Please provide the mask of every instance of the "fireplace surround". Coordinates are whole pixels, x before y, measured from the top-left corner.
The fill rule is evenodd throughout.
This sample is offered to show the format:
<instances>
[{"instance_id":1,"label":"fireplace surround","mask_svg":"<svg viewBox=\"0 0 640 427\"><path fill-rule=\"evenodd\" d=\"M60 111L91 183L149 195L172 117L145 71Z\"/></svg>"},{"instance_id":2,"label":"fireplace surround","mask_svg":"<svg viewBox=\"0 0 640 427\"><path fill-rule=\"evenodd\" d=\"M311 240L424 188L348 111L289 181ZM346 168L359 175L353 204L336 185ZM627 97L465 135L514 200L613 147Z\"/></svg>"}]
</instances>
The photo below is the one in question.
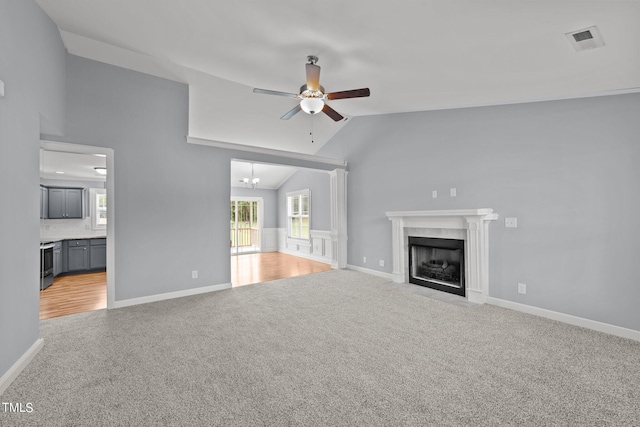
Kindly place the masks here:
<instances>
[{"instance_id":1,"label":"fireplace surround","mask_svg":"<svg viewBox=\"0 0 640 427\"><path fill-rule=\"evenodd\" d=\"M464 292L467 299L475 303L484 303L488 295L489 279L488 263L489 235L489 223L499 218L490 208L477 209L413 211L385 212L392 224L393 276L395 283L410 283L409 258L409 237L417 237L464 240Z\"/></svg>"}]
</instances>

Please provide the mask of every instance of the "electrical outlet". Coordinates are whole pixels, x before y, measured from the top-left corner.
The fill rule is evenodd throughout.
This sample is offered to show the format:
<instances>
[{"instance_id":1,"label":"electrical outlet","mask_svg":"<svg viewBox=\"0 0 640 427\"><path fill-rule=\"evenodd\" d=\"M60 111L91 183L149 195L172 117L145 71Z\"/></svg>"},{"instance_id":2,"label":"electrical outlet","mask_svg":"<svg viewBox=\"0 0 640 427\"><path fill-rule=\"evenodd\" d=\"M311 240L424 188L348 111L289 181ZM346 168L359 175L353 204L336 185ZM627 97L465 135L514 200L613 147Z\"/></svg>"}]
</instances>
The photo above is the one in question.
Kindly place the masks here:
<instances>
[{"instance_id":1,"label":"electrical outlet","mask_svg":"<svg viewBox=\"0 0 640 427\"><path fill-rule=\"evenodd\" d=\"M433 190L432 193L432 198L437 198L438 194L437 190Z\"/></svg>"},{"instance_id":2,"label":"electrical outlet","mask_svg":"<svg viewBox=\"0 0 640 427\"><path fill-rule=\"evenodd\" d=\"M526 294L526 284L522 283L518 283L518 293L521 294Z\"/></svg>"},{"instance_id":3,"label":"electrical outlet","mask_svg":"<svg viewBox=\"0 0 640 427\"><path fill-rule=\"evenodd\" d=\"M450 196L452 197L456 197L457 193L457 189L455 188L451 188L450 191Z\"/></svg>"},{"instance_id":4,"label":"electrical outlet","mask_svg":"<svg viewBox=\"0 0 640 427\"><path fill-rule=\"evenodd\" d=\"M363 258L363 263L366 263L367 261L367 259L365 255Z\"/></svg>"},{"instance_id":5,"label":"electrical outlet","mask_svg":"<svg viewBox=\"0 0 640 427\"><path fill-rule=\"evenodd\" d=\"M379 260L379 266L384 267L385 265L385 261L383 260Z\"/></svg>"},{"instance_id":6,"label":"electrical outlet","mask_svg":"<svg viewBox=\"0 0 640 427\"><path fill-rule=\"evenodd\" d=\"M505 227L510 228L517 228L517 218L505 218Z\"/></svg>"},{"instance_id":7,"label":"electrical outlet","mask_svg":"<svg viewBox=\"0 0 640 427\"><path fill-rule=\"evenodd\" d=\"M193 270L191 276L192 274L192 279L197 279L198 277L198 272L197 270Z\"/></svg>"}]
</instances>

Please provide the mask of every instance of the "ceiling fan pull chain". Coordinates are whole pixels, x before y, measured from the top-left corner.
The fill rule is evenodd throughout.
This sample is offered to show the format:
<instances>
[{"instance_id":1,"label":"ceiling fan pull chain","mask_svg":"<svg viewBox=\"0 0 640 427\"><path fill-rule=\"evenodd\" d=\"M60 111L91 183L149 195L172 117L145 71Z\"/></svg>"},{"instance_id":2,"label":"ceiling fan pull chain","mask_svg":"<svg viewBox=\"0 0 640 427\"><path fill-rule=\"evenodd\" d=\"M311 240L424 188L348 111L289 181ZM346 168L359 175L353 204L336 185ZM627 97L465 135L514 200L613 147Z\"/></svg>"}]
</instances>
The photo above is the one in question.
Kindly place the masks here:
<instances>
[{"instance_id":1,"label":"ceiling fan pull chain","mask_svg":"<svg viewBox=\"0 0 640 427\"><path fill-rule=\"evenodd\" d=\"M311 143L314 143L313 130L313 115L310 115L310 129Z\"/></svg>"}]
</instances>

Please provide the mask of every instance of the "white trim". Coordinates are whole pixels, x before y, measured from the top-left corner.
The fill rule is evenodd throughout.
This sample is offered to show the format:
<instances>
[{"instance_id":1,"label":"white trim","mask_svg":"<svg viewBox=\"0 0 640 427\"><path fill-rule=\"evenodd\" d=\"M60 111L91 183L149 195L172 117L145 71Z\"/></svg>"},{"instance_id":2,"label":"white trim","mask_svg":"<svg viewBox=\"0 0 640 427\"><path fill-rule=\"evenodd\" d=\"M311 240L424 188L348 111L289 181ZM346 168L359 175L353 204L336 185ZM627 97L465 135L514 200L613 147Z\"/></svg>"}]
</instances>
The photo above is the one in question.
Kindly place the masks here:
<instances>
[{"instance_id":1,"label":"white trim","mask_svg":"<svg viewBox=\"0 0 640 427\"><path fill-rule=\"evenodd\" d=\"M636 341L640 341L640 331L630 329L605 323L579 317L519 303L492 297L486 297L485 302L497 306L546 318L581 327L625 338L631 339Z\"/></svg>"},{"instance_id":2,"label":"white trim","mask_svg":"<svg viewBox=\"0 0 640 427\"><path fill-rule=\"evenodd\" d=\"M339 166L346 167L347 163L343 160L326 157L288 151L247 145L238 144L220 141L206 139L187 136L186 141L191 144L202 145L225 149L250 152L255 153L275 156L294 159L321 163Z\"/></svg>"},{"instance_id":3,"label":"white trim","mask_svg":"<svg viewBox=\"0 0 640 427\"><path fill-rule=\"evenodd\" d=\"M299 248L303 248L311 250L312 245L311 240L312 239L307 240L307 239L294 238L286 236L286 241L287 247L295 245Z\"/></svg>"},{"instance_id":4,"label":"white trim","mask_svg":"<svg viewBox=\"0 0 640 427\"><path fill-rule=\"evenodd\" d=\"M34 343L9 369L0 379L0 395L2 395L19 375L24 370L37 354L44 346L44 341L42 338L38 338Z\"/></svg>"},{"instance_id":5,"label":"white trim","mask_svg":"<svg viewBox=\"0 0 640 427\"><path fill-rule=\"evenodd\" d=\"M263 236L264 240L261 245L261 252L274 252L278 251L278 228L263 228Z\"/></svg>"},{"instance_id":6,"label":"white trim","mask_svg":"<svg viewBox=\"0 0 640 427\"><path fill-rule=\"evenodd\" d=\"M295 197L306 196L308 201L308 212L306 216L308 219L308 225L311 226L311 211L312 207L311 192L309 188L305 189L292 191L286 193L286 214L285 214L287 222L286 230L287 234L287 245L293 244L306 247L307 243L310 248L311 246L311 229L309 229L309 236L307 239L300 237L293 237L291 230L291 223L290 219L295 217L300 218L300 235L302 232L302 222L303 214L302 201L300 199L299 214L296 216L291 215L291 199Z\"/></svg>"},{"instance_id":7,"label":"white trim","mask_svg":"<svg viewBox=\"0 0 640 427\"><path fill-rule=\"evenodd\" d=\"M314 261L320 262L331 266L331 260L326 258L314 255L311 253L307 253L296 251L291 250L286 248L281 248L278 252L284 253L290 255L307 259Z\"/></svg>"},{"instance_id":8,"label":"white trim","mask_svg":"<svg viewBox=\"0 0 640 427\"><path fill-rule=\"evenodd\" d=\"M383 272L367 268L357 266L348 264L346 266L347 269L364 273L390 280L392 282L393 282L395 277L392 273Z\"/></svg>"},{"instance_id":9,"label":"white trim","mask_svg":"<svg viewBox=\"0 0 640 427\"><path fill-rule=\"evenodd\" d=\"M347 171L340 169L335 169L330 172L330 190L331 202L330 206L331 212L331 247L332 267L336 269L346 268L347 262L347 243L348 239L347 208Z\"/></svg>"},{"instance_id":10,"label":"white trim","mask_svg":"<svg viewBox=\"0 0 640 427\"><path fill-rule=\"evenodd\" d=\"M116 301L113 308L120 308L160 301L183 297L207 293L231 288L232 287L231 283L226 283L224 284L214 285L166 293L147 296L145 297L134 298L125 300Z\"/></svg>"}]
</instances>

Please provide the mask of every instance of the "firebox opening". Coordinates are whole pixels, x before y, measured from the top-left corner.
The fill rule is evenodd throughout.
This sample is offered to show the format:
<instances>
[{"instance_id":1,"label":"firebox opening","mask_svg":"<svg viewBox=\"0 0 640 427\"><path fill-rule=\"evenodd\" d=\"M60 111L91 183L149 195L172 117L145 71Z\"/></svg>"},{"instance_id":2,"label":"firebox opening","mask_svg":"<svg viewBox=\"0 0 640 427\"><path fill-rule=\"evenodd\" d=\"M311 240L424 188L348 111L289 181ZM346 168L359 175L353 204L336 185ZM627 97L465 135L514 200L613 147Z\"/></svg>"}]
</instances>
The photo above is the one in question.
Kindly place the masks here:
<instances>
[{"instance_id":1,"label":"firebox opening","mask_svg":"<svg viewBox=\"0 0 640 427\"><path fill-rule=\"evenodd\" d=\"M458 295L465 296L464 271L465 267L464 258L464 240L417 237L409 237L409 282L415 284Z\"/></svg>"}]
</instances>

